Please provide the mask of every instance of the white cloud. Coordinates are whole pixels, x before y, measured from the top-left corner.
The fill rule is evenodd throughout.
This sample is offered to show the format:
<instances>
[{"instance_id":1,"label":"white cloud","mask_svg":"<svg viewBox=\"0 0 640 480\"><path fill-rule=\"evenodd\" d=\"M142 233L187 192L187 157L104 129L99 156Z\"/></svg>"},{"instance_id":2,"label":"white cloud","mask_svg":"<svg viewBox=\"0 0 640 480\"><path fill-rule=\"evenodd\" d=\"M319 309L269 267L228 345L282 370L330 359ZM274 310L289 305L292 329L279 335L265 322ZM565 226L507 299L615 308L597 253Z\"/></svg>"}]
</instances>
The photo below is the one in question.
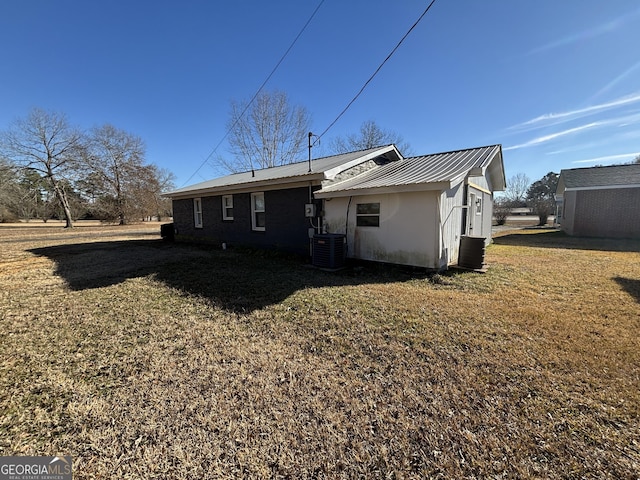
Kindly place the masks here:
<instances>
[{"instance_id":1,"label":"white cloud","mask_svg":"<svg viewBox=\"0 0 640 480\"><path fill-rule=\"evenodd\" d=\"M558 132L547 135L541 136L533 139L527 142L520 144L503 148L503 150L512 150L534 146L551 141L559 137L569 135L585 130L596 127L601 125L601 122L593 122L588 124L568 129Z\"/></svg>"},{"instance_id":2,"label":"white cloud","mask_svg":"<svg viewBox=\"0 0 640 480\"><path fill-rule=\"evenodd\" d=\"M547 44L535 48L529 52L530 55L539 53L591 39L601 35L613 32L622 28L627 24L635 21L634 17L640 14L640 8L636 10L626 13L602 24L594 26L588 29L567 35Z\"/></svg>"},{"instance_id":3,"label":"white cloud","mask_svg":"<svg viewBox=\"0 0 640 480\"><path fill-rule=\"evenodd\" d=\"M636 93L607 102L567 111L563 112L544 114L509 128L509 130L528 129L534 129L557 124L572 120L584 116L593 114L610 109L640 103L640 91Z\"/></svg>"},{"instance_id":4,"label":"white cloud","mask_svg":"<svg viewBox=\"0 0 640 480\"><path fill-rule=\"evenodd\" d=\"M630 67L616 77L592 96L591 100L598 97L612 89L615 86L621 82L626 79L636 70L640 68L640 60Z\"/></svg>"},{"instance_id":5,"label":"white cloud","mask_svg":"<svg viewBox=\"0 0 640 480\"><path fill-rule=\"evenodd\" d=\"M640 152L636 152L634 153L620 154L604 156L587 159L573 161L572 163L590 163L609 162L623 160L632 160L640 155Z\"/></svg>"}]
</instances>

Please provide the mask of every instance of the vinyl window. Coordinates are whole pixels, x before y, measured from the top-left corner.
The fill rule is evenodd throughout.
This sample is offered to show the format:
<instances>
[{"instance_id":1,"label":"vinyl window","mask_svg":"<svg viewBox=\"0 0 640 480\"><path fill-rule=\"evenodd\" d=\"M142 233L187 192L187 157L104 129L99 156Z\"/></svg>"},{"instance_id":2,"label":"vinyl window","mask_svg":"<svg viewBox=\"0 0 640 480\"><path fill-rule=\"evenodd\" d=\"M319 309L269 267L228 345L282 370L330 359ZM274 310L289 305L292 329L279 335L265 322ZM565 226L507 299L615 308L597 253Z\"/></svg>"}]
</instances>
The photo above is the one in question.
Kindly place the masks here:
<instances>
[{"instance_id":1,"label":"vinyl window","mask_svg":"<svg viewBox=\"0 0 640 480\"><path fill-rule=\"evenodd\" d=\"M202 228L203 226L202 203L201 198L194 198L193 200L194 214L194 224L195 228Z\"/></svg>"},{"instance_id":2,"label":"vinyl window","mask_svg":"<svg viewBox=\"0 0 640 480\"><path fill-rule=\"evenodd\" d=\"M361 204L357 204L356 209L356 225L363 227L379 227L380 223L380 203L365 203Z\"/></svg>"},{"instance_id":3,"label":"vinyl window","mask_svg":"<svg viewBox=\"0 0 640 480\"><path fill-rule=\"evenodd\" d=\"M234 220L233 211L233 195L222 195L222 210L223 220Z\"/></svg>"},{"instance_id":4,"label":"vinyl window","mask_svg":"<svg viewBox=\"0 0 640 480\"><path fill-rule=\"evenodd\" d=\"M265 193L260 192L256 193L251 193L252 230L257 231L265 231L266 219L266 214L264 194Z\"/></svg>"}]
</instances>

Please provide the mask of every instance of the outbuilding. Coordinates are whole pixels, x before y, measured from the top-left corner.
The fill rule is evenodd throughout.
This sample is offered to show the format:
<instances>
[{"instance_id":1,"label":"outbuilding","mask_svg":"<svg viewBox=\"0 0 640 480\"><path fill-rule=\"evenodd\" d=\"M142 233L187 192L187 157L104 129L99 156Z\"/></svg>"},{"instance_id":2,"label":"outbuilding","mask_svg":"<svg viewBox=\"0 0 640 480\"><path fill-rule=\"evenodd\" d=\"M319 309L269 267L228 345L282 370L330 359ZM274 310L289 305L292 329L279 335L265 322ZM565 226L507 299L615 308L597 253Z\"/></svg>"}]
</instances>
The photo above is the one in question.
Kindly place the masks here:
<instances>
[{"instance_id":1,"label":"outbuilding","mask_svg":"<svg viewBox=\"0 0 640 480\"><path fill-rule=\"evenodd\" d=\"M640 164L620 165L561 170L556 193L557 219L561 229L569 235L596 237L629 238L640 238Z\"/></svg>"},{"instance_id":2,"label":"outbuilding","mask_svg":"<svg viewBox=\"0 0 640 480\"><path fill-rule=\"evenodd\" d=\"M343 239L346 256L350 258L416 266L439 271L457 262L461 238L465 236L479 238L487 245L491 240L493 193L506 187L501 145L494 145L414 157L404 158L394 145L381 147L282 166L230 175L170 192L173 204L176 239L204 240L219 244L271 248L312 255L313 239L325 234Z\"/></svg>"}]
</instances>

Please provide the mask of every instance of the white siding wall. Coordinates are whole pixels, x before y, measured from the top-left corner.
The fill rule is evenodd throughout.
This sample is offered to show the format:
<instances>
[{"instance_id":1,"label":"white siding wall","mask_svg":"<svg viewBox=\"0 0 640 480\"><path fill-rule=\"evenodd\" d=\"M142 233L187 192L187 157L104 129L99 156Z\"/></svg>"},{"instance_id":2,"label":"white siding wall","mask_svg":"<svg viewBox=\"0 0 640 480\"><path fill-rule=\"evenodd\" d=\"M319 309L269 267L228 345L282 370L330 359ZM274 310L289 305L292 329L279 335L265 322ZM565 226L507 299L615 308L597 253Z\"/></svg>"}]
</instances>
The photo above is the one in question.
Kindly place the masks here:
<instances>
[{"instance_id":1,"label":"white siding wall","mask_svg":"<svg viewBox=\"0 0 640 480\"><path fill-rule=\"evenodd\" d=\"M493 199L491 194L475 188L469 184L468 191L469 197L468 201L469 207L467 221L467 234L476 237L485 237L487 246L490 243L492 234ZM477 214L476 206L472 204L472 197L481 201L481 212Z\"/></svg>"},{"instance_id":2,"label":"white siding wall","mask_svg":"<svg viewBox=\"0 0 640 480\"><path fill-rule=\"evenodd\" d=\"M464 197L464 187L462 183L442 193L440 198L441 234L442 249L441 254L441 267L443 268L451 264L457 263L458 259L460 240L463 228L462 220L464 213L462 206L465 204Z\"/></svg>"},{"instance_id":3,"label":"white siding wall","mask_svg":"<svg viewBox=\"0 0 640 480\"><path fill-rule=\"evenodd\" d=\"M491 187L486 176L472 176L468 178L468 182L476 185L486 190L491 190Z\"/></svg>"},{"instance_id":4,"label":"white siding wall","mask_svg":"<svg viewBox=\"0 0 640 480\"><path fill-rule=\"evenodd\" d=\"M441 269L440 230L438 204L439 191L394 194L354 196L349 203L349 197L324 200L325 224L329 233L344 233L348 218L347 236L348 256L352 258L418 266L435 269ZM356 227L356 207L358 203L380 203L380 227Z\"/></svg>"}]
</instances>

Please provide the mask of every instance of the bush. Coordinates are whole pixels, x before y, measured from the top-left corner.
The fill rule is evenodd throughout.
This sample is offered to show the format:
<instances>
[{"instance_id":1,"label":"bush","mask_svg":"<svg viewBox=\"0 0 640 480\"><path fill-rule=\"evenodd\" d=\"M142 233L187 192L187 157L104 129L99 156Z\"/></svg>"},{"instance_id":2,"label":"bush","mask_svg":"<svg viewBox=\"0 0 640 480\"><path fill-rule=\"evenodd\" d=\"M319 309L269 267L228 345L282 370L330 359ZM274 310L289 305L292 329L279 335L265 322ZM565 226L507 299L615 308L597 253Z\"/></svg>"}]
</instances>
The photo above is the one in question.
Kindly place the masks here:
<instances>
[{"instance_id":1,"label":"bush","mask_svg":"<svg viewBox=\"0 0 640 480\"><path fill-rule=\"evenodd\" d=\"M549 214L545 213L538 213L539 223L538 221L538 226L544 226L547 224L548 220Z\"/></svg>"},{"instance_id":2,"label":"bush","mask_svg":"<svg viewBox=\"0 0 640 480\"><path fill-rule=\"evenodd\" d=\"M505 225L507 218L511 211L512 206L510 201L502 200L496 200L494 204L493 214L495 221L497 225Z\"/></svg>"},{"instance_id":3,"label":"bush","mask_svg":"<svg viewBox=\"0 0 640 480\"><path fill-rule=\"evenodd\" d=\"M19 221L18 217L15 213L4 206L0 206L0 223L14 223Z\"/></svg>"}]
</instances>

